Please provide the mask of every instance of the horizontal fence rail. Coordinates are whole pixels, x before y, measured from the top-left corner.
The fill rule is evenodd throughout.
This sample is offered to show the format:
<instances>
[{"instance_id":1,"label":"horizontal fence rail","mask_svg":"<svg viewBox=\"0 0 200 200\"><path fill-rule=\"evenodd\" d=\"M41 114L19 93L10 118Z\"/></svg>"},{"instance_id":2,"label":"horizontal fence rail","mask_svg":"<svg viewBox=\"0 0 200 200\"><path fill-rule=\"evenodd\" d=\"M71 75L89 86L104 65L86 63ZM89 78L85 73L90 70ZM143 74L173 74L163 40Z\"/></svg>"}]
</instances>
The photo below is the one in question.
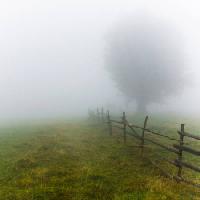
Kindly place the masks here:
<instances>
[{"instance_id":1,"label":"horizontal fence rail","mask_svg":"<svg viewBox=\"0 0 200 200\"><path fill-rule=\"evenodd\" d=\"M195 140L200 140L200 136L194 135L184 131L184 124L181 124L181 128L176 132L178 133L177 138L171 137L147 128L148 116L145 117L143 126L139 126L128 122L125 111L120 119L121 120L111 119L110 112L104 113L103 107L100 112L98 108L95 115L97 121L105 123L108 125L109 134L112 136L113 134L113 128L119 129L123 131L123 136L124 142L126 145L127 135L132 136L137 139L141 143L137 146L141 149L141 156L144 157L145 141L160 147L168 152L176 153L176 159L172 160L165 158L160 158L160 160L166 161L177 168L177 175L172 175L168 172L160 167L156 162L147 157L144 158L149 161L149 162L160 170L164 175L177 181L178 182L183 182L200 188L200 184L195 183L190 180L185 179L183 176L182 169L184 168L192 170L196 172L200 172L200 167L194 165L183 160L183 156L184 152L190 153L195 156L200 156L200 151L186 145L184 141L185 137L191 138ZM152 138L151 139L146 137L148 135L153 135L159 138L162 137L169 141L174 141L178 143L168 146L157 141ZM137 128L141 130L140 135L137 131Z\"/></svg>"}]
</instances>

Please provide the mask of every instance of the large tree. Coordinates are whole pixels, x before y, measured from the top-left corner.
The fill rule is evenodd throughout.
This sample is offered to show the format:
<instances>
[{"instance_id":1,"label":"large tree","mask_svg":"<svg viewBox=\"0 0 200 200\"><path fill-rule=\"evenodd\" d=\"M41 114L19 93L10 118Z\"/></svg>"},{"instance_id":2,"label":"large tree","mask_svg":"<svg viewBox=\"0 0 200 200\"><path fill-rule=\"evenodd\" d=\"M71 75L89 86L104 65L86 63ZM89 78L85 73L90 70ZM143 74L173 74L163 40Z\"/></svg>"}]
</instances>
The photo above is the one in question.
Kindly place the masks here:
<instances>
[{"instance_id":1,"label":"large tree","mask_svg":"<svg viewBox=\"0 0 200 200\"><path fill-rule=\"evenodd\" d=\"M122 21L115 26L108 36L107 40L106 55L106 67L110 73L112 78L121 92L122 92L128 101L135 101L138 107L138 111L142 112L146 112L147 105L154 103L160 103L168 96L178 94L182 90L184 81L183 70L183 63L182 46L179 41L179 36L174 29L167 24L153 18L152 19L148 17L135 20L130 20L130 19Z\"/></svg>"}]
</instances>

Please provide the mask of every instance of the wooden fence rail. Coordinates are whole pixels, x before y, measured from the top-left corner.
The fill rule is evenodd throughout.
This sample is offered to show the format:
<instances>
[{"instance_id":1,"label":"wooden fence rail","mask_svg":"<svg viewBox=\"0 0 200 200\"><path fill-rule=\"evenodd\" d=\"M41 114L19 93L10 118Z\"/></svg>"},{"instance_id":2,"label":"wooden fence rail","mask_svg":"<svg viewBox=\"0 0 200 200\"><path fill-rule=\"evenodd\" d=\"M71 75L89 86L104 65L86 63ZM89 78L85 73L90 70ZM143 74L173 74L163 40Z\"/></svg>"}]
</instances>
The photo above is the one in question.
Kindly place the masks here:
<instances>
[{"instance_id":1,"label":"wooden fence rail","mask_svg":"<svg viewBox=\"0 0 200 200\"><path fill-rule=\"evenodd\" d=\"M128 122L125 112L124 111L120 120L112 119L109 111L105 114L102 107L101 112L97 108L96 119L100 122L107 123L108 125L109 135L113 136L113 128L119 129L123 131L123 140L126 145L127 139L127 135L132 136L139 140L140 144L137 146L141 148L141 154L144 158L144 155L145 141L151 143L177 155L177 158L174 160L170 160L165 158L161 158L161 160L164 160L171 164L177 168L177 175L172 175L168 172L159 166L153 161L147 157L145 157L148 160L155 166L161 170L165 176L175 179L178 182L183 182L200 188L200 184L195 183L190 180L184 179L182 171L183 167L192 170L196 172L200 172L200 167L194 165L183 160L184 151L196 156L200 156L200 151L192 148L188 146L185 146L184 139L186 136L195 140L200 140L200 136L194 135L185 131L185 127L184 124L181 124L180 130L177 131L178 135L178 139L166 135L159 132L154 131L147 128L148 116L145 117L143 126L139 126ZM170 141L175 141L178 143L171 146L167 146L155 140L145 137L150 134L154 134L153 135L158 137L162 137ZM137 129L141 129L141 134L137 133Z\"/></svg>"}]
</instances>

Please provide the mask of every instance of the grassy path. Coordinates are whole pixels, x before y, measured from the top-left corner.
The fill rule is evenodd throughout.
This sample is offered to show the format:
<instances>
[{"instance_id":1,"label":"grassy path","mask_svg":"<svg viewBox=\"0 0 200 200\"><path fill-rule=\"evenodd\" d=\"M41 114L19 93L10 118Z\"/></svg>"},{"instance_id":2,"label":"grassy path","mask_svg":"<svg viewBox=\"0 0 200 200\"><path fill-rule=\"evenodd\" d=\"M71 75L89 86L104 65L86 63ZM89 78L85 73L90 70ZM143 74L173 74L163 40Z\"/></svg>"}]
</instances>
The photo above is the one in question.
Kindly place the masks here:
<instances>
[{"instance_id":1,"label":"grassy path","mask_svg":"<svg viewBox=\"0 0 200 200\"><path fill-rule=\"evenodd\" d=\"M170 199L189 199L192 194L194 199L199 199L194 189L182 184L177 184L173 181L164 178L160 176L159 171L155 169L147 162L141 159L133 140L129 140L128 144L124 145L119 133L113 137L109 137L106 128L82 122L69 122L67 123L58 123L36 126L28 126L13 128L5 128L0 130L0 200L63 200L67 199L88 200L103 199L107 200L111 199L118 200L139 199L152 200L161 199L165 200Z\"/></svg>"}]
</instances>

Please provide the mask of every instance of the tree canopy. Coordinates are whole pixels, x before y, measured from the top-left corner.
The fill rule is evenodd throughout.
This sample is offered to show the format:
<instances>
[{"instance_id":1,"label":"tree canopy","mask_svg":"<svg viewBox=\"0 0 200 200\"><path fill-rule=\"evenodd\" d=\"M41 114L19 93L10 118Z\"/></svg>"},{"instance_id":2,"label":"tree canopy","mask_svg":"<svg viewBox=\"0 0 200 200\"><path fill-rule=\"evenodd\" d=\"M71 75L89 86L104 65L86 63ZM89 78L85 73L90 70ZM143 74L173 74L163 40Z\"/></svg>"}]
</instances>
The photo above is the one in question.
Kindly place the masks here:
<instances>
[{"instance_id":1,"label":"tree canopy","mask_svg":"<svg viewBox=\"0 0 200 200\"><path fill-rule=\"evenodd\" d=\"M148 104L155 103L161 103L168 96L175 95L181 92L184 84L183 67L183 57L182 46L179 40L179 36L174 29L167 24L158 20L147 18L142 18L139 20L125 20L116 25L108 36L107 40L106 55L106 67L119 90L120 90L129 101L135 100L139 111L145 112Z\"/></svg>"}]
</instances>

